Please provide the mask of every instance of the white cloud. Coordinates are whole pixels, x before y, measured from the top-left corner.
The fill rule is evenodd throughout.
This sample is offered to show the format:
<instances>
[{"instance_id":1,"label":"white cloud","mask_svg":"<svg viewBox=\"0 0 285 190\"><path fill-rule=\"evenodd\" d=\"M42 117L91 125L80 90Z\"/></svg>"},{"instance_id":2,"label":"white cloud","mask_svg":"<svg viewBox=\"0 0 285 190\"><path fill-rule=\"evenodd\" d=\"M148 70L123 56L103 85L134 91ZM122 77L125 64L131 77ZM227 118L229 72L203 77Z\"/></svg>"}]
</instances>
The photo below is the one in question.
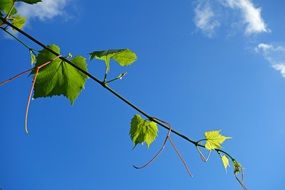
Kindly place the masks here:
<instances>
[{"instance_id":1,"label":"white cloud","mask_svg":"<svg viewBox=\"0 0 285 190\"><path fill-rule=\"evenodd\" d=\"M17 9L20 15L26 16L28 19L31 18L36 18L43 21L44 20L48 20L54 18L54 17L64 15L64 9L67 4L68 0L41 0L43 1L33 5L31 5L23 3L19 5Z\"/></svg>"},{"instance_id":2,"label":"white cloud","mask_svg":"<svg viewBox=\"0 0 285 190\"><path fill-rule=\"evenodd\" d=\"M261 50L262 51L265 53L269 51L271 49L273 49L273 46L270 44L261 43L259 44L258 45L255 49L257 52Z\"/></svg>"},{"instance_id":3,"label":"white cloud","mask_svg":"<svg viewBox=\"0 0 285 190\"><path fill-rule=\"evenodd\" d=\"M273 68L280 72L283 77L285 77L285 64L276 64L271 66L273 67Z\"/></svg>"},{"instance_id":4,"label":"white cloud","mask_svg":"<svg viewBox=\"0 0 285 190\"><path fill-rule=\"evenodd\" d=\"M256 52L262 54L266 60L270 63L272 67L281 73L284 78L285 76L285 46L279 45L275 45L263 43L260 43L255 49Z\"/></svg>"},{"instance_id":5,"label":"white cloud","mask_svg":"<svg viewBox=\"0 0 285 190\"><path fill-rule=\"evenodd\" d=\"M210 37L213 35L214 31L220 24L215 18L215 14L214 14L213 10L208 1L204 1L204 3L202 3L200 2L195 9L195 16L194 21L197 27Z\"/></svg>"},{"instance_id":6,"label":"white cloud","mask_svg":"<svg viewBox=\"0 0 285 190\"><path fill-rule=\"evenodd\" d=\"M243 19L243 21L246 25L245 33L247 34L251 34L265 32L269 32L269 30L266 25L266 24L261 16L261 8L255 6L251 1L252 0L223 0L223 5L225 5L233 9L238 9L241 11Z\"/></svg>"},{"instance_id":7,"label":"white cloud","mask_svg":"<svg viewBox=\"0 0 285 190\"><path fill-rule=\"evenodd\" d=\"M267 26L261 15L261 8L254 5L251 0L211 0L211 5L208 0L197 0L197 4L195 8L195 23L196 27L200 29L206 33L213 33L215 29L223 22L221 21L228 20L224 18L228 16L225 11L231 10L230 15L235 15L233 22L234 24L237 20L245 27L244 31L246 35L256 34L259 33L268 32L271 30ZM214 9L219 11L214 14L213 9L214 6L220 9ZM238 17L234 14L234 10L237 10L239 15ZM217 19L216 14L219 14L219 20Z\"/></svg>"}]
</instances>

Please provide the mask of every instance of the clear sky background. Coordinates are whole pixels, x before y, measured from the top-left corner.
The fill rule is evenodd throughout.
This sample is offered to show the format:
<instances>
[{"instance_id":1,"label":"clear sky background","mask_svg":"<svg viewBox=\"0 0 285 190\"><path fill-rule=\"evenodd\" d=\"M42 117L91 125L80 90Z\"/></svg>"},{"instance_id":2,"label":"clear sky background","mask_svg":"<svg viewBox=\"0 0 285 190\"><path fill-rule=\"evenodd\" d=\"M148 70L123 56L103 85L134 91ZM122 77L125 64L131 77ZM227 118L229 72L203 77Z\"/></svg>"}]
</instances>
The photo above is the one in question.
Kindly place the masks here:
<instances>
[{"instance_id":1,"label":"clear sky background","mask_svg":"<svg viewBox=\"0 0 285 190\"><path fill-rule=\"evenodd\" d=\"M87 56L90 51L117 48L129 48L137 53L138 59L134 65L122 69L112 62L111 69L111 77L127 70L127 76L121 81L115 82L111 86L137 105L152 115L170 122L174 128L193 139L201 139L206 130L222 129L222 133L233 138L224 143L224 148L239 160L245 168L245 185L252 190L285 189L284 159L285 127L285 38L284 12L285 2L281 0L224 0L199 1L127 0L82 1L76 0L43 0L44 4L31 7L20 5L21 12L30 18L24 30L47 44L54 43L60 45L64 54L82 55ZM242 189L234 179L232 166L226 173L218 156L213 153L208 163L202 163L193 145L173 136L177 146L187 161L194 176L190 178L173 150L169 146L151 166L141 170L134 169L132 165L146 162L160 146L167 132L160 127L159 136L149 150L144 144L132 149L132 143L128 135L131 117L137 113L91 80L87 80L86 87L73 106L63 97L40 99L31 102L29 122L30 135L24 134L24 118L26 101L31 84L31 77L25 76L0 88L1 117L0 122L0 187L4 190L59 190L122 189L153 190L162 189L237 190ZM0 39L0 80L6 79L13 75L31 67L28 51L2 33ZM89 69L96 77L103 78L104 64L93 60L89 65Z\"/></svg>"}]
</instances>

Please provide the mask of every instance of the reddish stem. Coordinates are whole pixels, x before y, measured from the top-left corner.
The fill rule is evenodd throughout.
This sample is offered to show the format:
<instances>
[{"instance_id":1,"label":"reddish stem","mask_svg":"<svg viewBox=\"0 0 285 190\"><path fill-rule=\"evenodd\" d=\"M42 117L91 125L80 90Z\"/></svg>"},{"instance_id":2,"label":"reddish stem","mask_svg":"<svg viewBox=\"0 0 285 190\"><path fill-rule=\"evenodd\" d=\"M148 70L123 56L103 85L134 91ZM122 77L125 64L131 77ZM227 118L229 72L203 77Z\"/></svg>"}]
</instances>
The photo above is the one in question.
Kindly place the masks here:
<instances>
[{"instance_id":1,"label":"reddish stem","mask_svg":"<svg viewBox=\"0 0 285 190\"><path fill-rule=\"evenodd\" d=\"M181 154L178 150L176 146L170 137L169 136L169 141L177 154L184 166L188 174L192 177L192 174L186 162Z\"/></svg>"},{"instance_id":2,"label":"reddish stem","mask_svg":"<svg viewBox=\"0 0 285 190\"><path fill-rule=\"evenodd\" d=\"M138 166L134 165L132 166L136 169L142 169L151 164L161 153L164 149L166 145L167 141L170 136L171 132L172 129L170 124L161 120L159 120L169 126L169 129L166 137L165 138L165 139L161 147L158 151L152 158L151 160L150 160L145 164L141 166ZM154 119L158 120L160 119L154 118L152 119L156 120Z\"/></svg>"},{"instance_id":3,"label":"reddish stem","mask_svg":"<svg viewBox=\"0 0 285 190\"><path fill-rule=\"evenodd\" d=\"M144 165L140 166L133 165L134 168L137 169L142 169L151 164L160 154L164 149L166 145L167 139L168 141L168 136L167 136L164 141L163 144L159 150L153 157L153 158L146 163Z\"/></svg>"},{"instance_id":4,"label":"reddish stem","mask_svg":"<svg viewBox=\"0 0 285 190\"><path fill-rule=\"evenodd\" d=\"M0 85L1 86L5 85L5 84L10 82L16 79L29 72L34 69L32 68L30 69L29 69L18 74L8 79L1 82Z\"/></svg>"},{"instance_id":5,"label":"reddish stem","mask_svg":"<svg viewBox=\"0 0 285 190\"><path fill-rule=\"evenodd\" d=\"M39 71L39 67L37 67L36 70L32 83L32 84L29 94L27 103L26 107L25 118L25 131L28 135L28 116L30 103L33 91L37 76Z\"/></svg>"},{"instance_id":6,"label":"reddish stem","mask_svg":"<svg viewBox=\"0 0 285 190\"><path fill-rule=\"evenodd\" d=\"M60 57L60 55L47 62L42 64L42 65L36 67L36 71L34 75L33 82L32 80L32 85L30 90L27 103L26 107L25 118L25 131L28 135L28 116L30 104L34 88L37 77L40 69L46 66L52 62L56 59Z\"/></svg>"}]
</instances>

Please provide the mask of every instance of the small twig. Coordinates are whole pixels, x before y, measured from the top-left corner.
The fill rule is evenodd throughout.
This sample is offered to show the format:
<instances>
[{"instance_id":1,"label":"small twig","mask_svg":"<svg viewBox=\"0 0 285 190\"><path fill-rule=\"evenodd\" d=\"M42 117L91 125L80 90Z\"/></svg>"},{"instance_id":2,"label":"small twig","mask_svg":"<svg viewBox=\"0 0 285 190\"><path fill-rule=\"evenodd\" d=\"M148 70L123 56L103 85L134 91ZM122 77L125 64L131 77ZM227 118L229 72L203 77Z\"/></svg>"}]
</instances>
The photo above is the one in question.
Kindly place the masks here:
<instances>
[{"instance_id":1,"label":"small twig","mask_svg":"<svg viewBox=\"0 0 285 190\"><path fill-rule=\"evenodd\" d=\"M103 82L105 86L107 83L106 84L107 77L110 67L110 59L108 58L104 60L105 62L105 69L104 78L102 82L102 84ZM109 50L108 49L106 53L108 54Z\"/></svg>"},{"instance_id":2,"label":"small twig","mask_svg":"<svg viewBox=\"0 0 285 190\"><path fill-rule=\"evenodd\" d=\"M106 81L107 77L107 73L105 72L104 76L103 83L108 83Z\"/></svg>"},{"instance_id":3,"label":"small twig","mask_svg":"<svg viewBox=\"0 0 285 190\"><path fill-rule=\"evenodd\" d=\"M46 66L52 62L56 59L60 57L60 55L47 62L42 64L42 65L36 67L36 69L32 83L29 93L28 99L26 107L25 118L25 131L28 135L28 116L30 104L34 88L37 77L40 69Z\"/></svg>"},{"instance_id":4,"label":"small twig","mask_svg":"<svg viewBox=\"0 0 285 190\"><path fill-rule=\"evenodd\" d=\"M33 48L30 48L29 51L32 51L35 55L40 52L40 51ZM37 52L37 53L36 54L36 52Z\"/></svg>"},{"instance_id":5,"label":"small twig","mask_svg":"<svg viewBox=\"0 0 285 190\"><path fill-rule=\"evenodd\" d=\"M121 80L127 73L126 71L125 73L123 73L119 75L113 79L106 81L104 82L107 84L108 84L117 80Z\"/></svg>"}]
</instances>

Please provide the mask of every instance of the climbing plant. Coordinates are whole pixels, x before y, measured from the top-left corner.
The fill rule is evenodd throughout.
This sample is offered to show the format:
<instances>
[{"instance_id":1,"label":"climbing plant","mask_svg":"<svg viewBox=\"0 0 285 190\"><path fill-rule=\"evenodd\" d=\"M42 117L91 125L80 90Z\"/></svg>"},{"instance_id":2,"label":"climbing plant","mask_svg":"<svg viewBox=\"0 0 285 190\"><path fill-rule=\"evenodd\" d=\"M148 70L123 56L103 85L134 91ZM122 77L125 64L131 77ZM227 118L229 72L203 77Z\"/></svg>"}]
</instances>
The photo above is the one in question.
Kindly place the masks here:
<instances>
[{"instance_id":1,"label":"climbing plant","mask_svg":"<svg viewBox=\"0 0 285 190\"><path fill-rule=\"evenodd\" d=\"M0 87L20 77L25 74L29 74L32 79L31 86L27 100L24 129L27 134L29 133L28 126L28 116L31 99L59 96L65 96L70 102L72 106L84 87L87 80L89 79L100 85L116 97L121 100L132 108L138 113L131 118L129 134L134 149L138 144L146 144L149 148L157 137L158 130L158 126L160 126L168 131L161 147L153 157L144 164L132 166L137 169L141 169L151 164L162 152L165 148L168 142L175 151L185 168L190 177L192 174L188 165L172 139L170 135L175 135L187 141L195 147L202 161L207 162L214 151L221 159L222 166L227 170L230 165L233 165L233 174L243 189L246 189L243 180L243 169L240 163L231 155L222 149L222 144L231 138L223 135L220 130L206 131L201 139L197 140L193 140L177 131L168 123L156 117L150 115L125 98L110 87L111 83L123 79L127 72L119 74L116 78L109 78L108 74L111 72L111 64L116 63L122 67L128 66L136 62L137 56L131 49L115 49L90 51L88 59L81 55L74 56L70 53L62 56L60 47L55 44L45 45L37 39L22 30L25 24L26 18L17 13L16 4L19 2L31 4L36 4L42 0L0 0L0 26L1 30L16 40L27 49L31 60L32 68L26 70L8 79L1 82ZM103 61L105 65L104 79L100 80L88 71L88 61ZM41 50L37 50L27 45L14 34L16 32L26 37L26 39L41 47ZM205 156L201 149L204 149L209 153Z\"/></svg>"}]
</instances>

